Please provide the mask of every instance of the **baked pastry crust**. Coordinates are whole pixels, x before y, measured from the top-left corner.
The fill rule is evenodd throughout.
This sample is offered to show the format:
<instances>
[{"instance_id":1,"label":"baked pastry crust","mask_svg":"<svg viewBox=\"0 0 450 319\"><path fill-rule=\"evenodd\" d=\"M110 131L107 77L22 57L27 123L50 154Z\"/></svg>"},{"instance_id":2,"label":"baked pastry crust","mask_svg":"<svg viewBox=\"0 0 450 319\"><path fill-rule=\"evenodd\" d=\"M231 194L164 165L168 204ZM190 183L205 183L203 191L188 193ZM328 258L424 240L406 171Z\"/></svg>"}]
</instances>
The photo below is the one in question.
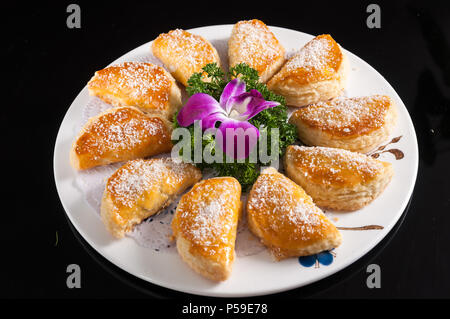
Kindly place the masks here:
<instances>
[{"instance_id":1,"label":"baked pastry crust","mask_svg":"<svg viewBox=\"0 0 450 319\"><path fill-rule=\"evenodd\" d=\"M216 50L209 41L202 37L180 29L176 29L166 33L161 34L152 42L152 53L160 60L161 60L173 76L181 83L186 86L188 80L193 73L200 72L205 65L216 62L219 67L221 65L219 56Z\"/></svg>"},{"instance_id":2,"label":"baked pastry crust","mask_svg":"<svg viewBox=\"0 0 450 319\"><path fill-rule=\"evenodd\" d=\"M231 273L235 255L235 243L238 220L241 212L241 186L235 178L229 177L218 177L200 181L187 193L183 195L178 205L172 224L173 233L177 243L177 249L181 257L190 267L203 276L214 281L222 281L227 279Z\"/></svg>"},{"instance_id":3,"label":"baked pastry crust","mask_svg":"<svg viewBox=\"0 0 450 319\"><path fill-rule=\"evenodd\" d=\"M164 68L150 63L136 62L126 62L121 64L116 65L97 71L88 84L89 93L100 98L106 102L115 106L135 106L147 113L161 114L168 119L172 120L173 115L181 108L181 93L174 79Z\"/></svg>"},{"instance_id":4,"label":"baked pastry crust","mask_svg":"<svg viewBox=\"0 0 450 319\"><path fill-rule=\"evenodd\" d=\"M347 74L347 60L340 47L329 34L324 34L316 37L305 45L300 51L287 61L287 62L281 69L268 83L268 88L276 93L285 97L287 105L299 107L318 102L327 100L338 96L344 88Z\"/></svg>"},{"instance_id":5,"label":"baked pastry crust","mask_svg":"<svg viewBox=\"0 0 450 319\"><path fill-rule=\"evenodd\" d=\"M396 108L391 98L383 95L375 95L371 96L350 98L344 97L337 98L330 101L316 103L300 109L293 113L289 121L297 126L298 136L303 143L313 146L323 146L336 148L340 148L352 151L366 153L372 150L388 139L396 123Z\"/></svg>"},{"instance_id":6,"label":"baked pastry crust","mask_svg":"<svg viewBox=\"0 0 450 319\"><path fill-rule=\"evenodd\" d=\"M228 42L228 51L230 66L234 66L240 63L245 63L257 71L261 82L264 83L274 75L281 67L285 60L285 49L279 42L275 36L263 22L256 19L245 21L240 21L234 25L231 36Z\"/></svg>"},{"instance_id":7,"label":"baked pastry crust","mask_svg":"<svg viewBox=\"0 0 450 319\"><path fill-rule=\"evenodd\" d=\"M139 158L146 157L170 151L172 147L171 138L171 124L164 118L157 116L148 116L137 108L128 106L124 107L112 108L88 120L73 143L70 155L70 161L72 166L77 170L88 169L97 166Z\"/></svg>"},{"instance_id":8,"label":"baked pastry crust","mask_svg":"<svg viewBox=\"0 0 450 319\"><path fill-rule=\"evenodd\" d=\"M267 168L260 175L250 191L247 204L247 214L249 228L268 248L277 260L293 257L310 255L339 246L342 240L341 235L337 229L314 203L301 187L273 168Z\"/></svg>"},{"instance_id":9,"label":"baked pastry crust","mask_svg":"<svg viewBox=\"0 0 450 319\"><path fill-rule=\"evenodd\" d=\"M104 224L110 233L117 238L121 238L136 225L140 223L145 219L157 213L164 208L168 206L176 195L180 194L201 179L202 175L199 169L190 164L182 163L176 163L171 158L148 159L147 160L139 159L128 162L116 171L112 175L107 181L101 204L101 216Z\"/></svg>"},{"instance_id":10,"label":"baked pastry crust","mask_svg":"<svg viewBox=\"0 0 450 319\"><path fill-rule=\"evenodd\" d=\"M350 211L359 209L367 205L380 195L389 183L394 173L391 163L380 161L363 154L334 148L296 146L292 145L287 148L284 164L287 176L304 188L318 206L337 210Z\"/></svg>"}]
</instances>

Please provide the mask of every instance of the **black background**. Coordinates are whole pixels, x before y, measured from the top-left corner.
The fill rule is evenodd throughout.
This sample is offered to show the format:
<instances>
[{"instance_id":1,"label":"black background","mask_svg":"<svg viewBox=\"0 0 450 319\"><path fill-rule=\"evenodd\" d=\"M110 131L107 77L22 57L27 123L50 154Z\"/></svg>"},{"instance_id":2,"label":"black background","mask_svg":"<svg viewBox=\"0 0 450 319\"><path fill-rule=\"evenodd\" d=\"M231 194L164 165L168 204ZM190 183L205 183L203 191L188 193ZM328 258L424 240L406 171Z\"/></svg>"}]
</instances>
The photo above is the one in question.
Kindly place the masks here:
<instances>
[{"instance_id":1,"label":"black background","mask_svg":"<svg viewBox=\"0 0 450 319\"><path fill-rule=\"evenodd\" d=\"M187 1L182 4L166 1L154 2L77 2L81 8L81 29L68 29L66 25L66 7L70 2L56 1L32 4L20 3L2 6L2 47L5 54L1 71L5 80L1 118L4 132L2 142L3 192L2 228L3 246L0 298L88 298L193 297L143 282L115 267L86 245L70 224L60 203L55 187L53 173L53 150L58 128L67 109L93 73L134 48L153 39L159 34L175 28L187 29L200 26L234 23L244 19L259 18L269 25L279 26L313 34L330 33L344 47L366 61L382 74L398 93L409 110L416 129L420 151L418 178L409 209L389 236L365 257L348 268L324 280L306 287L271 296L279 299L305 297L318 298L450 298L450 173L450 3L426 1L371 1L381 6L381 29L368 29L366 23L368 1L297 1L295 6L287 2L210 2L197 7ZM82 272L82 289L68 289L66 285L66 266L73 263L80 265ZM381 266L382 288L369 290L366 285L366 266L372 262Z\"/></svg>"}]
</instances>

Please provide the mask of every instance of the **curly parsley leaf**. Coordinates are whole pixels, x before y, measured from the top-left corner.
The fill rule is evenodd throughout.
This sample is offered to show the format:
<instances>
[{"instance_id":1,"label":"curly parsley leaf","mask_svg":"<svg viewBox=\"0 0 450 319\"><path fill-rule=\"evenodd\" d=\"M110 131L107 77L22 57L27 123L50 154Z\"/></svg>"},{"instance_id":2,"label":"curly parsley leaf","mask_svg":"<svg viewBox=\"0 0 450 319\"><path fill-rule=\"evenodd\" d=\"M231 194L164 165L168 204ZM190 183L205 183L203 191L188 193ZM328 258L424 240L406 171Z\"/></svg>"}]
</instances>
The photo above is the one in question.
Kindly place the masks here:
<instances>
[{"instance_id":1,"label":"curly parsley leaf","mask_svg":"<svg viewBox=\"0 0 450 319\"><path fill-rule=\"evenodd\" d=\"M210 95L218 100L223 90L227 83L225 76L225 74L219 66L215 63L211 63L202 68L202 72L195 73L189 78L188 83L186 90L189 96L191 96L196 93L205 93Z\"/></svg>"}]
</instances>

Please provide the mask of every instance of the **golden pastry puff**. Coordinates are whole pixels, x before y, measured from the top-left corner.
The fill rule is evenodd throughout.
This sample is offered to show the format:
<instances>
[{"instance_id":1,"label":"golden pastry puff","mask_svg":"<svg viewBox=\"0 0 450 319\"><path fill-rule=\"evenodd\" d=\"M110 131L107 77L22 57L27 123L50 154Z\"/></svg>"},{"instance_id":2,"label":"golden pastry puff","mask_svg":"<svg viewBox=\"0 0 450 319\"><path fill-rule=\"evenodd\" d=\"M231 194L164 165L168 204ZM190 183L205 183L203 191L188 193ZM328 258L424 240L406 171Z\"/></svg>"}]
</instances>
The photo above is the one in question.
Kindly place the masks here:
<instances>
[{"instance_id":1,"label":"golden pastry puff","mask_svg":"<svg viewBox=\"0 0 450 319\"><path fill-rule=\"evenodd\" d=\"M347 73L346 58L340 47L330 35L324 34L316 37L309 42L283 66L279 72L274 75L272 79L268 82L268 88L276 93L285 97L288 105L299 107L318 102L327 100L338 96L344 88Z\"/></svg>"},{"instance_id":2,"label":"golden pastry puff","mask_svg":"<svg viewBox=\"0 0 450 319\"><path fill-rule=\"evenodd\" d=\"M285 60L285 50L276 37L262 21L254 19L247 21L240 21L234 25L231 36L228 42L228 51L230 66L234 66L240 63L245 63L257 71L261 82L264 83L274 75L281 67Z\"/></svg>"},{"instance_id":3,"label":"golden pastry puff","mask_svg":"<svg viewBox=\"0 0 450 319\"><path fill-rule=\"evenodd\" d=\"M394 103L388 96L380 95L375 95L371 96L350 98L344 97L337 98L329 101L316 103L295 111L289 119L290 123L296 125L299 138L303 143L313 146L322 146L345 149L347 150L365 153L369 152L388 139L395 125L396 119L396 112Z\"/></svg>"},{"instance_id":4,"label":"golden pastry puff","mask_svg":"<svg viewBox=\"0 0 450 319\"><path fill-rule=\"evenodd\" d=\"M174 79L164 68L150 63L138 62L126 62L121 64L111 66L101 70L97 71L88 84L89 93L100 98L106 102L115 106L135 106L147 113L152 113L159 114L172 121L173 115L181 108L181 93Z\"/></svg>"},{"instance_id":5,"label":"golden pastry puff","mask_svg":"<svg viewBox=\"0 0 450 319\"><path fill-rule=\"evenodd\" d=\"M209 41L202 37L180 29L176 29L166 33L161 34L152 42L152 53L160 60L161 60L173 76L181 83L186 86L188 80L192 74L200 72L204 66L210 63L216 63L220 66L220 59L216 50Z\"/></svg>"},{"instance_id":6,"label":"golden pastry puff","mask_svg":"<svg viewBox=\"0 0 450 319\"><path fill-rule=\"evenodd\" d=\"M158 116L151 116L147 115L135 107L120 107L116 108L112 108L88 120L73 143L70 155L71 164L76 170L88 169L97 166L139 158L150 156L171 151L172 146L171 139L171 123L165 119Z\"/></svg>"},{"instance_id":7,"label":"golden pastry puff","mask_svg":"<svg viewBox=\"0 0 450 319\"><path fill-rule=\"evenodd\" d=\"M341 235L337 229L314 203L301 187L273 168L267 168L260 175L250 191L247 204L247 215L249 228L263 243L277 260L293 257L310 255L339 246L342 240Z\"/></svg>"},{"instance_id":8,"label":"golden pastry puff","mask_svg":"<svg viewBox=\"0 0 450 319\"><path fill-rule=\"evenodd\" d=\"M134 226L140 223L145 219L157 213L170 204L175 197L200 180L202 176L199 169L190 164L178 163L169 158L143 160L140 159L129 161L116 171L112 175L107 181L102 200L101 207L101 215L103 223L111 234L116 238L120 238L124 237L125 233L132 230Z\"/></svg>"},{"instance_id":9,"label":"golden pastry puff","mask_svg":"<svg viewBox=\"0 0 450 319\"><path fill-rule=\"evenodd\" d=\"M223 281L230 276L235 256L235 245L237 225L241 209L241 186L235 178L229 177L219 177L200 181L189 192L182 196L177 208L172 224L173 233L176 240L178 252L184 261L194 270L203 276L214 281Z\"/></svg>"},{"instance_id":10,"label":"golden pastry puff","mask_svg":"<svg viewBox=\"0 0 450 319\"><path fill-rule=\"evenodd\" d=\"M363 154L334 148L295 146L291 145L287 149L285 156L285 169L288 177L304 188L307 193L311 196L316 204L322 207L338 210L350 211L359 209L370 203L381 194L389 183L393 175L393 169L390 163L377 160Z\"/></svg>"}]
</instances>

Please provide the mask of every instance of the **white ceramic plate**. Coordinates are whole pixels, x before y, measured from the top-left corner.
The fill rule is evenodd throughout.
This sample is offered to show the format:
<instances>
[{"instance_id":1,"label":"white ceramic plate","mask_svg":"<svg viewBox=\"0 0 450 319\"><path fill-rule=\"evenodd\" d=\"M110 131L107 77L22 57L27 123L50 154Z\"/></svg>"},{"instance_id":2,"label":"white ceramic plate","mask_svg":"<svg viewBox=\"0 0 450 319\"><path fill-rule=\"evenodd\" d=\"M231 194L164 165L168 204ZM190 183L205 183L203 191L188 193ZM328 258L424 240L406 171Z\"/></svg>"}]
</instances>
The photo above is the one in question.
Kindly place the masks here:
<instances>
[{"instance_id":1,"label":"white ceramic plate","mask_svg":"<svg viewBox=\"0 0 450 319\"><path fill-rule=\"evenodd\" d=\"M274 262L266 251L252 256L237 258L234 265L232 276L224 283L214 283L203 278L191 270L176 253L162 253L140 246L131 238L116 240L107 232L98 216L83 198L83 194L75 185L76 172L69 165L69 151L82 117L82 111L89 99L86 86L78 95L66 113L57 136L54 155L54 171L57 189L64 208L70 220L81 235L95 250L118 267L142 279L164 287L184 292L202 295L231 297L263 295L288 290L309 284L331 275L356 261L364 255L386 236L401 216L413 191L418 167L418 150L415 131L406 107L390 84L373 68L354 54L344 50L348 57L351 67L346 92L348 96L358 96L374 94L386 94L393 98L398 108L398 122L392 137L402 136L399 142L389 145L386 149L395 148L404 152L404 159L398 160L389 152L382 153L379 158L391 162L395 171L395 176L383 194L372 203L360 211L349 213L327 213L338 227L356 227L370 225L381 225L382 229L360 231L352 230L342 230L343 244L333 251L334 258L330 264L322 260L309 267L301 264L297 258L293 258L279 262ZM226 61L227 42L233 25L220 25L193 29L188 31L202 36L211 41L222 57L222 61ZM270 27L284 46L287 52L299 49L313 37L311 35L278 27ZM150 41L124 55L113 63L135 60L144 55L148 55L150 50Z\"/></svg>"}]
</instances>

